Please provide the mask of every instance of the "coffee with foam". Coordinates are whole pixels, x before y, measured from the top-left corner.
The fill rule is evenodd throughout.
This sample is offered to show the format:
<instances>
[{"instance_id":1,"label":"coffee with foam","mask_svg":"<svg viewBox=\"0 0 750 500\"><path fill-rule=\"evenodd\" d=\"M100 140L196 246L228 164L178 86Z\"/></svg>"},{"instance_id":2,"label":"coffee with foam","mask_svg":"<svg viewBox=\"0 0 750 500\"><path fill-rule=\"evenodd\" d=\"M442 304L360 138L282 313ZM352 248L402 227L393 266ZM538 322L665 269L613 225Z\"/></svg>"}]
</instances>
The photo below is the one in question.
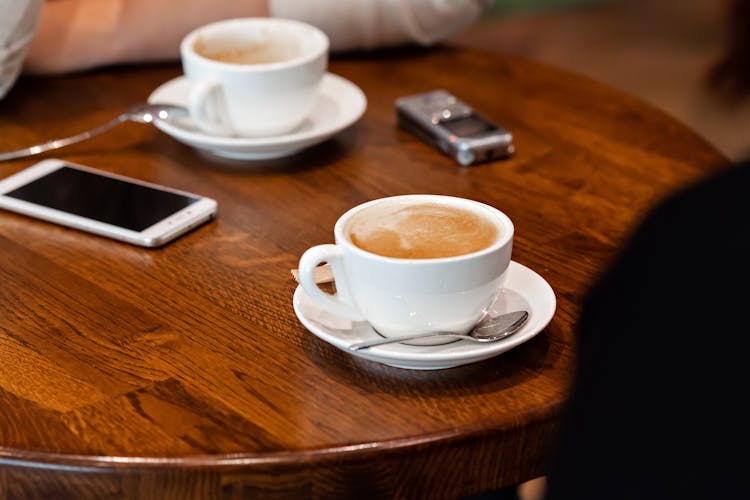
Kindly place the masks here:
<instances>
[{"instance_id":1,"label":"coffee with foam","mask_svg":"<svg viewBox=\"0 0 750 500\"><path fill-rule=\"evenodd\" d=\"M374 200L350 209L339 218L334 227L335 244L321 244L308 249L301 257L299 265L300 284L305 292L324 312L355 321L366 321L380 334L387 337L418 333L441 331L463 334L469 331L484 317L502 289L512 252L514 229L512 221L498 209L472 200L442 195L412 194ZM336 294L332 295L321 289L314 279L315 271L321 263L329 263L336 278ZM434 344L453 340L443 337L423 339L414 342Z\"/></svg>"},{"instance_id":2,"label":"coffee with foam","mask_svg":"<svg viewBox=\"0 0 750 500\"><path fill-rule=\"evenodd\" d=\"M318 101L320 86L326 73L329 43L327 36L316 27L288 19L270 18L241 18L223 20L200 27L188 34L180 44L183 69L189 86L187 100L191 119L203 132L215 136L268 137L286 133L298 127L310 114Z\"/></svg>"},{"instance_id":3,"label":"coffee with foam","mask_svg":"<svg viewBox=\"0 0 750 500\"><path fill-rule=\"evenodd\" d=\"M249 41L240 41L222 40L214 41L211 45L202 39L196 41L194 47L195 52L203 57L220 62L245 65L266 64L281 62L293 59L300 56L299 42L295 39L278 36L274 37L268 36L266 40L253 42Z\"/></svg>"},{"instance_id":4,"label":"coffee with foam","mask_svg":"<svg viewBox=\"0 0 750 500\"><path fill-rule=\"evenodd\" d=\"M419 204L381 203L366 208L356 213L347 224L346 232L351 242L362 250L386 257L409 259L430 259L452 257L473 253L489 247L500 238L500 230L492 220L474 211L450 205L429 202Z\"/></svg>"}]
</instances>

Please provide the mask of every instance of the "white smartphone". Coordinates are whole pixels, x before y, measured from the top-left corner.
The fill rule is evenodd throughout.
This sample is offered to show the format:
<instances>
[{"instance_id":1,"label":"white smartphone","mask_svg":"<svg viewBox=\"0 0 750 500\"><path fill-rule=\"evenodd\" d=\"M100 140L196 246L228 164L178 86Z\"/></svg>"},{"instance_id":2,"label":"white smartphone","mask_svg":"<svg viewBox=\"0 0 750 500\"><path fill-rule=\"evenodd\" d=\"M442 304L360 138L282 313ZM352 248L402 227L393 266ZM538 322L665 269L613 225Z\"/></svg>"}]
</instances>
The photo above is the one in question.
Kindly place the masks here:
<instances>
[{"instance_id":1,"label":"white smartphone","mask_svg":"<svg viewBox=\"0 0 750 500\"><path fill-rule=\"evenodd\" d=\"M201 224L215 217L217 206L216 200L55 159L49 159L38 163L16 174L0 180L0 208L144 247L159 247Z\"/></svg>"}]
</instances>

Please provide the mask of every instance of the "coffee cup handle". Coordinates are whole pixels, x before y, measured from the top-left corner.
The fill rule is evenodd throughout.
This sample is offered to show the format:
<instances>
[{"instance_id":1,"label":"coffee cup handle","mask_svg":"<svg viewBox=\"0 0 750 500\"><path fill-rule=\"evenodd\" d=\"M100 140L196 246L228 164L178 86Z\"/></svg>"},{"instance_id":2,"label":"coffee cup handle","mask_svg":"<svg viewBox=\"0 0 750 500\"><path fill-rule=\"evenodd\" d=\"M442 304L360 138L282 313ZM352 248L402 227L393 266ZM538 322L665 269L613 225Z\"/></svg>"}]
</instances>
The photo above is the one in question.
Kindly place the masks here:
<instances>
[{"instance_id":1,"label":"coffee cup handle","mask_svg":"<svg viewBox=\"0 0 750 500\"><path fill-rule=\"evenodd\" d=\"M234 131L229 121L228 113L220 84L218 82L210 80L191 83L189 97L189 112L192 119L201 129L209 134L214 135L229 136L234 135Z\"/></svg>"},{"instance_id":2,"label":"coffee cup handle","mask_svg":"<svg viewBox=\"0 0 750 500\"><path fill-rule=\"evenodd\" d=\"M345 272L343 265L343 252L337 245L329 244L314 246L307 250L302 256L299 263L299 276L301 286L311 299L320 307L335 315L356 321L364 321L363 317L352 303ZM328 263L332 270L336 287L336 296L326 293L314 282L313 272L320 263Z\"/></svg>"}]
</instances>

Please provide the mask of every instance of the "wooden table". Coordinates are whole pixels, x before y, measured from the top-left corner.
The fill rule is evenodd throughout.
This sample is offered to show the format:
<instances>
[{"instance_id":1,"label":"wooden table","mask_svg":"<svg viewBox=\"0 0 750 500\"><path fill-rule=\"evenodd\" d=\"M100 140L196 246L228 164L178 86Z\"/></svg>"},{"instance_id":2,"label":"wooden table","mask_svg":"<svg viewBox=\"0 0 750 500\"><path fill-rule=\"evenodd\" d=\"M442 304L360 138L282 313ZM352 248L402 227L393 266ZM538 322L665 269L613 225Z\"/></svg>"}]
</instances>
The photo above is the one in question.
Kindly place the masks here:
<instances>
[{"instance_id":1,"label":"wooden table","mask_svg":"<svg viewBox=\"0 0 750 500\"><path fill-rule=\"evenodd\" d=\"M220 205L219 219L159 250L142 249L6 213L0 213L0 497L236 498L240 496L303 497L373 496L442 498L477 493L543 475L572 370L575 323L585 290L622 243L633 223L663 194L726 165L726 160L693 132L639 100L592 81L549 67L494 54L447 48L332 60L331 71L356 82L368 96L368 111L357 124L330 141L288 159L258 164L240 164L207 158L147 125L125 124L103 136L51 155L213 197ZM332 225L343 211L368 199L422 191L472 198L503 209L517 225L513 259L539 272L557 292L558 312L543 333L508 353L480 363L432 372L402 370L354 358L307 333L290 307L295 285L289 273L306 247L332 241ZM103 70L82 75L22 80L0 105L0 149L12 149L97 125L145 98L159 84L181 73L178 65ZM517 154L511 159L465 169L395 127L393 103L397 97L436 88L447 88L516 134ZM30 159L0 164L0 176L10 175L34 162Z\"/></svg>"}]
</instances>

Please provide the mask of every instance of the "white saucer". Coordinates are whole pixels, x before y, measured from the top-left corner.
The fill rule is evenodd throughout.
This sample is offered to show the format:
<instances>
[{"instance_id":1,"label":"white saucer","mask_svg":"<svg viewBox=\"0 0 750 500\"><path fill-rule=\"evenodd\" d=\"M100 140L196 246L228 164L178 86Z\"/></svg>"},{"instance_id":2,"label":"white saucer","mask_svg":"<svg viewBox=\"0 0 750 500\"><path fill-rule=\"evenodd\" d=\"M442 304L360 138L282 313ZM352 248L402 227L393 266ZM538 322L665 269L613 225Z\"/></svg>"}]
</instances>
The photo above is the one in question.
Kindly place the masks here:
<instances>
[{"instance_id":1,"label":"white saucer","mask_svg":"<svg viewBox=\"0 0 750 500\"><path fill-rule=\"evenodd\" d=\"M174 122L154 121L155 126L167 134L183 143L221 157L244 160L260 160L277 158L293 154L305 148L324 141L357 121L364 113L367 103L365 95L360 88L348 80L328 72L322 80L318 96L314 104L312 113L301 125L291 132L277 136L253 138L212 136L202 131L187 117ZM188 81L183 75L160 85L149 97L147 102L173 104L188 106Z\"/></svg>"},{"instance_id":2,"label":"white saucer","mask_svg":"<svg viewBox=\"0 0 750 500\"><path fill-rule=\"evenodd\" d=\"M552 318L556 308L556 298L550 285L539 275L527 267L512 261L507 271L505 288L490 308L490 315L494 316L523 308L529 312L527 323L514 335L504 340L490 343L480 343L464 340L433 346L416 346L394 343L351 352L347 347L354 343L371 339L382 338L367 322L353 322L321 310L298 285L293 300L294 311L303 325L316 336L350 354L398 368L425 370L443 369L480 361L500 354L527 341L542 331Z\"/></svg>"}]
</instances>

